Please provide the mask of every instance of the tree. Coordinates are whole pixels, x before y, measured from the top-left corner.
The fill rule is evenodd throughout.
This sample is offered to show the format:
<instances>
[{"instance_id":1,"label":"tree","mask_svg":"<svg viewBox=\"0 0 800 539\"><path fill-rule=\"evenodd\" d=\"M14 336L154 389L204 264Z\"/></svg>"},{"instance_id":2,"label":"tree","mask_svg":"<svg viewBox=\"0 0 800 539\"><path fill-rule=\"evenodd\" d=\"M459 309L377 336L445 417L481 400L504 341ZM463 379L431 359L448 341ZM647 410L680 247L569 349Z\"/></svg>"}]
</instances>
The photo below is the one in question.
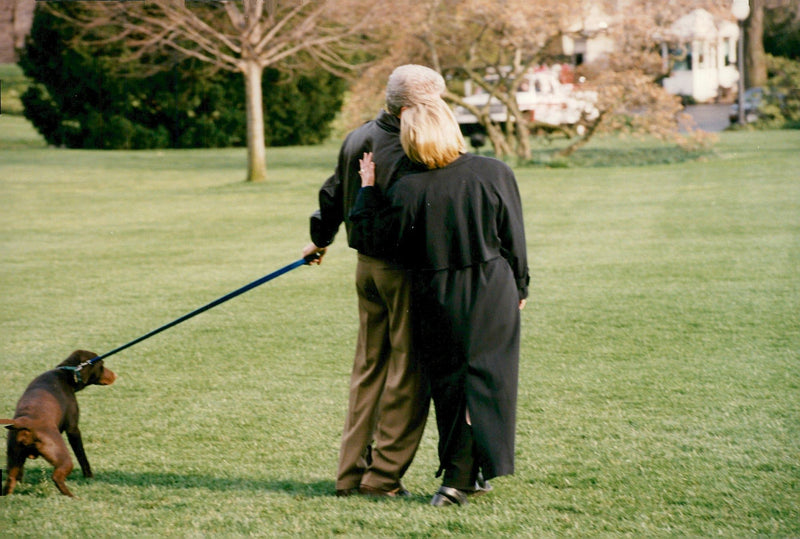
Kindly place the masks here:
<instances>
[{"instance_id":1,"label":"tree","mask_svg":"<svg viewBox=\"0 0 800 539\"><path fill-rule=\"evenodd\" d=\"M125 45L124 40L89 48L84 41L73 39L83 31L73 20L84 7L84 3L57 3L46 9L37 10L31 32L20 61L26 75L34 82L23 96L26 116L50 144L75 148L127 148L244 146L246 138L246 123L244 105L244 89L234 73L215 70L199 60L187 58L172 51L158 51L145 61L128 63L127 70L138 73L136 77L119 74L114 66ZM343 81L324 71L285 80L276 69L266 68L263 100L268 113L266 135L268 145L304 144L320 142L329 132L329 125L341 103L344 86ZM170 68L150 70L148 63Z\"/></svg>"},{"instance_id":2,"label":"tree","mask_svg":"<svg viewBox=\"0 0 800 539\"><path fill-rule=\"evenodd\" d=\"M762 87L767 84L768 74L768 63L766 55L767 44L778 49L771 53L784 53L789 57L797 57L800 53L800 0L750 0L751 14L745 22L745 81L747 87Z\"/></svg>"},{"instance_id":3,"label":"tree","mask_svg":"<svg viewBox=\"0 0 800 539\"><path fill-rule=\"evenodd\" d=\"M385 75L392 66L401 63L423 61L440 71L448 80L448 90L444 97L453 104L465 106L480 119L498 156L515 153L524 159L530 157L529 134L537 123L523 117L516 102L514 91L523 81L522 75L531 67L551 58L550 48L560 36L560 31L567 15L583 4L578 0L539 2L516 0L497 2L486 0L428 0L413 3L413 9L397 6L404 14L406 32L394 32L383 60L372 68L370 79ZM502 125L490 120L488 107L476 108L463 101L462 85L467 79L507 106L510 121ZM367 88L356 86L353 92L357 94ZM486 77L491 71L493 78Z\"/></svg>"},{"instance_id":4,"label":"tree","mask_svg":"<svg viewBox=\"0 0 800 539\"><path fill-rule=\"evenodd\" d=\"M662 59L657 44L657 35L679 17L701 4L718 11L724 4L729 17L729 4L723 0L656 2L641 0L626 1L548 0L537 2L526 0L428 0L415 3L414 18L408 21L409 35L394 37L392 48L403 51L404 59L424 59L443 73L448 81L447 99L454 104L464 106L480 119L498 156L513 154L524 161L530 158L529 133L542 127L535 119L520 113L514 92L523 81L523 74L536 65L570 61L561 48L563 36L583 36L589 32L602 33L616 46L591 67L582 68L597 95L598 116L593 120L585 118L583 135L566 127L561 131L573 141L565 153L573 152L598 132L625 130L688 142L688 138L679 136L677 127L681 105L678 99L664 91L659 82L664 75ZM491 120L488 107L477 108L465 103L457 81L467 79L504 105L509 119L501 125ZM387 56L398 64L398 52Z\"/></svg>"},{"instance_id":5,"label":"tree","mask_svg":"<svg viewBox=\"0 0 800 539\"><path fill-rule=\"evenodd\" d=\"M262 94L262 76L265 68L274 67L284 72L294 72L318 66L340 75L346 74L351 67L351 59L362 32L370 23L370 14L380 2L367 9L355 0L227 0L190 1L178 0L149 0L143 3L119 2L92 3L91 17L81 19L88 31L103 27L119 29L115 36L109 36L105 40L124 39L131 52L124 59L139 59L157 50L170 49L180 54L209 64L219 69L240 73L244 78L247 125L248 170L246 181L258 182L267 179Z\"/></svg>"},{"instance_id":6,"label":"tree","mask_svg":"<svg viewBox=\"0 0 800 539\"><path fill-rule=\"evenodd\" d=\"M780 56L795 59L800 59L800 0L769 0L765 10L764 45L766 52L774 56Z\"/></svg>"},{"instance_id":7,"label":"tree","mask_svg":"<svg viewBox=\"0 0 800 539\"><path fill-rule=\"evenodd\" d=\"M744 25L745 31L745 57L745 86L749 88L764 86L767 80L767 69L764 45L764 28L765 0L749 0L751 9L750 14Z\"/></svg>"}]
</instances>

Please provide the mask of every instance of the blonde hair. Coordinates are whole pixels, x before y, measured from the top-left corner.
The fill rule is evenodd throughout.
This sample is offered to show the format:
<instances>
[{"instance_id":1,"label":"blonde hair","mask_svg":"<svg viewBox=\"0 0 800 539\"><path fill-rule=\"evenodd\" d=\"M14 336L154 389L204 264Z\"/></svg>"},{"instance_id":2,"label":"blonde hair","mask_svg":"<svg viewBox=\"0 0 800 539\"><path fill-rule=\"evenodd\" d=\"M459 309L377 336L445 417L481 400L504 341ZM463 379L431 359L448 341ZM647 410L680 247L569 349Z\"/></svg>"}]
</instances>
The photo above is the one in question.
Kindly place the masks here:
<instances>
[{"instance_id":1,"label":"blonde hair","mask_svg":"<svg viewBox=\"0 0 800 539\"><path fill-rule=\"evenodd\" d=\"M441 74L430 68L415 64L406 64L396 68L389 77L386 88L386 109L392 114L399 116L403 107L407 107L427 99L439 98L446 89L446 84Z\"/></svg>"},{"instance_id":2,"label":"blonde hair","mask_svg":"<svg viewBox=\"0 0 800 539\"><path fill-rule=\"evenodd\" d=\"M450 107L440 98L435 98L424 101L404 109L401 115L401 144L406 154L414 161L424 164L430 169L444 167L453 161L466 151L466 145L458 124Z\"/></svg>"}]
</instances>

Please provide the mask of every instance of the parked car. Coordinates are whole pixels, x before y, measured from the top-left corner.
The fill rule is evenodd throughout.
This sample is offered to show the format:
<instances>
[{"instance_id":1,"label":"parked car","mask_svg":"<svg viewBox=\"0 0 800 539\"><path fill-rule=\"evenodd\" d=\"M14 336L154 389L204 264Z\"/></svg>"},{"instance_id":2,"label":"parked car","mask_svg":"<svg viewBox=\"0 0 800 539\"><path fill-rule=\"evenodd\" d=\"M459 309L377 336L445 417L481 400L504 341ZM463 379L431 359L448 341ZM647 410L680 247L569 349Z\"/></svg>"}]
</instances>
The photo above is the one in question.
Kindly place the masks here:
<instances>
[{"instance_id":1,"label":"parked car","mask_svg":"<svg viewBox=\"0 0 800 539\"><path fill-rule=\"evenodd\" d=\"M750 123L755 121L759 118L760 114L759 110L764 99L764 90L760 86L747 89L744 93L744 118L746 123ZM730 106L729 113L729 119L731 123L737 123L739 118L739 105L738 100Z\"/></svg>"}]
</instances>

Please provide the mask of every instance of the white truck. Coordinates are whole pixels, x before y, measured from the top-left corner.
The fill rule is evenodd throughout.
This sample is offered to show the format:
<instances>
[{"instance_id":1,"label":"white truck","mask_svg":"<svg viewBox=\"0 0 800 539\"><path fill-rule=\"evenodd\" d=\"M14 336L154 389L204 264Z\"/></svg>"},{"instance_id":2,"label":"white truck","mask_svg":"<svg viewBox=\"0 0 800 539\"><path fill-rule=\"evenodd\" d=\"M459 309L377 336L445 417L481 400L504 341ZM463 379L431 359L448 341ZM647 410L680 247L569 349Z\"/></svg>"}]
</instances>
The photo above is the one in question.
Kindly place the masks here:
<instances>
[{"instance_id":1,"label":"white truck","mask_svg":"<svg viewBox=\"0 0 800 539\"><path fill-rule=\"evenodd\" d=\"M576 89L576 85L570 82L562 82L561 68L538 68L527 73L516 94L517 102L526 119L545 127L573 126L580 132L585 129L582 122L595 120L600 113L595 105L597 101L597 93L593 91ZM506 107L495 97L489 99L490 95L480 88L473 92L470 81L465 81L465 102L480 109L484 108L488 101L490 118L495 122L502 123L507 120ZM478 122L478 118L465 107L457 106L454 111L463 134L470 139L473 146L477 147L481 145L486 133L485 128Z\"/></svg>"}]
</instances>

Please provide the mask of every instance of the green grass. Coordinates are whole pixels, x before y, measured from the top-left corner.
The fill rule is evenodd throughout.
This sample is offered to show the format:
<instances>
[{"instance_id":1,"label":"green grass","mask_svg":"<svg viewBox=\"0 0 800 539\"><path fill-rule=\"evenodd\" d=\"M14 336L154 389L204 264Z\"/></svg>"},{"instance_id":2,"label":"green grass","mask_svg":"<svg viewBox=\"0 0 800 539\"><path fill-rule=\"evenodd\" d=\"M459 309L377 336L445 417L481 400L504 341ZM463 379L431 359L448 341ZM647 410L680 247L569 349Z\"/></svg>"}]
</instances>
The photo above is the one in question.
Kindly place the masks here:
<instances>
[{"instance_id":1,"label":"green grass","mask_svg":"<svg viewBox=\"0 0 800 539\"><path fill-rule=\"evenodd\" d=\"M2 84L0 87L0 98L2 105L0 112L3 114L22 115L23 107L20 98L29 84L28 80L24 75L21 68L15 64L0 64L0 81Z\"/></svg>"},{"instance_id":2,"label":"green grass","mask_svg":"<svg viewBox=\"0 0 800 539\"><path fill-rule=\"evenodd\" d=\"M114 387L90 387L79 395L85 445L97 477L85 481L76 469L67 482L80 499L62 498L49 480L50 467L40 459L28 463L26 477L13 496L0 499L0 528L5 536L230 536L253 535L442 537L643 536L800 536L800 132L723 133L713 157L673 165L517 170L525 211L534 286L523 322L516 475L494 480L495 491L464 508L440 510L426 505L437 484L434 421L404 482L415 496L407 502L335 498L333 482L356 329L353 254L339 237L320 268L302 267L107 360L120 377ZM8 417L27 383L78 347L105 352L294 260L307 240L307 222L320 183L332 170L338 145L268 150L269 183L243 184L244 150L108 152L46 149L5 115L0 120L0 373L0 416Z\"/></svg>"},{"instance_id":3,"label":"green grass","mask_svg":"<svg viewBox=\"0 0 800 539\"><path fill-rule=\"evenodd\" d=\"M2 114L0 117L0 151L3 151L3 157L5 161L9 151L25 149L42 148L46 147L47 145L44 139L26 119L21 116Z\"/></svg>"}]
</instances>

